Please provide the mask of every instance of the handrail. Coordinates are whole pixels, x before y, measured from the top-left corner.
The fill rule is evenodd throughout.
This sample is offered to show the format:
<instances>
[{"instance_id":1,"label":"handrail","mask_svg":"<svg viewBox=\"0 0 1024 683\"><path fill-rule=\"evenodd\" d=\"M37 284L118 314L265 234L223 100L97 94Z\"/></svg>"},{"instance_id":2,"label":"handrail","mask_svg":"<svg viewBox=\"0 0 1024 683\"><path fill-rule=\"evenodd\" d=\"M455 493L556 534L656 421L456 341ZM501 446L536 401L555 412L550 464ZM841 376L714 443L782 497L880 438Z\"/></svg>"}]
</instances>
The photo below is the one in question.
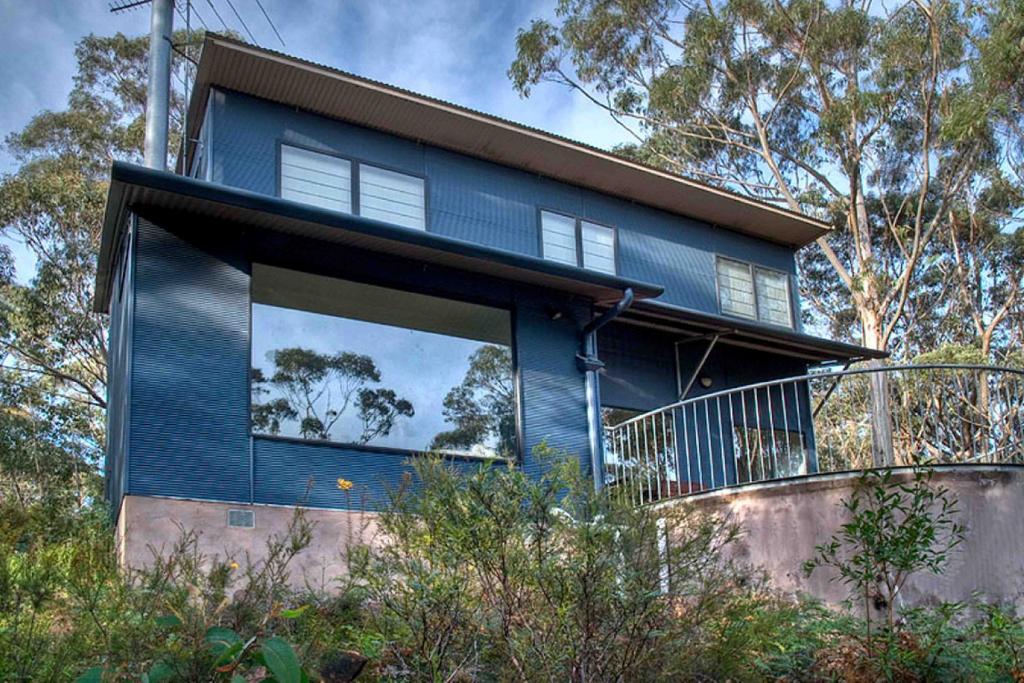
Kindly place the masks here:
<instances>
[{"instance_id":1,"label":"handrail","mask_svg":"<svg viewBox=\"0 0 1024 683\"><path fill-rule=\"evenodd\" d=\"M975 364L908 364L849 369L842 371L823 371L750 384L700 395L668 404L633 417L616 424L615 428L621 427L633 422L663 411L684 406L696 402L721 397L738 392L815 379L898 371L935 369L946 370L974 370L1006 373L1024 376L1024 370L1003 366L994 366Z\"/></svg>"},{"instance_id":2,"label":"handrail","mask_svg":"<svg viewBox=\"0 0 1024 683\"><path fill-rule=\"evenodd\" d=\"M929 461L944 463L1024 463L1024 369L976 364L924 363L866 367L811 373L750 384L683 399L605 428L606 456L594 474L604 473L603 483L629 490L640 504L722 487L787 478L798 475Z\"/></svg>"}]
</instances>

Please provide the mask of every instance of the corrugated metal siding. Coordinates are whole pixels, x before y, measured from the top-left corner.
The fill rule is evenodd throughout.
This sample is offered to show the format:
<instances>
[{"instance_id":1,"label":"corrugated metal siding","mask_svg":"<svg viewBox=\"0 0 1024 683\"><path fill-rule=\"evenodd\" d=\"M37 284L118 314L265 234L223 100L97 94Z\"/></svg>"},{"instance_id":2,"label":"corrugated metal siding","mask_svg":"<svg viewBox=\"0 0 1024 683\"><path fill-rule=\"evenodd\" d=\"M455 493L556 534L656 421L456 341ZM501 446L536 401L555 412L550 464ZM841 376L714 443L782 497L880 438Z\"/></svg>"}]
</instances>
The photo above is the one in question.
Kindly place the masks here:
<instances>
[{"instance_id":1,"label":"corrugated metal siding","mask_svg":"<svg viewBox=\"0 0 1024 683\"><path fill-rule=\"evenodd\" d=\"M601 396L603 405L632 410L648 411L675 402L678 390L675 375L674 343L676 336L660 331L613 323L600 331L598 337L599 358L607 365L600 377Z\"/></svg>"},{"instance_id":2,"label":"corrugated metal siding","mask_svg":"<svg viewBox=\"0 0 1024 683\"><path fill-rule=\"evenodd\" d=\"M714 253L759 263L791 274L795 273L793 249L557 181L289 108L236 93L219 92L214 95L214 181L267 194L276 194L277 144L281 141L348 156L427 178L428 231L530 255L539 255L539 208L548 208L617 228L619 275L666 285L661 301L704 311L718 313L714 275Z\"/></svg>"},{"instance_id":3,"label":"corrugated metal siding","mask_svg":"<svg viewBox=\"0 0 1024 683\"><path fill-rule=\"evenodd\" d=\"M131 493L243 501L249 499L248 455L249 281L246 265L228 257L214 244L199 246L141 219L139 223L130 442Z\"/></svg>"},{"instance_id":4,"label":"corrugated metal siding","mask_svg":"<svg viewBox=\"0 0 1024 683\"><path fill-rule=\"evenodd\" d=\"M249 258L284 267L302 266L325 275L344 276L443 295L484 298L493 306L503 301L515 309L517 362L522 384L525 469L538 470L530 449L543 440L582 459L587 459L586 415L582 376L575 366L579 327L586 310L565 305L566 316L554 322L546 308L557 299L540 291L518 292L503 283L478 276L459 276L439 268L410 268L408 263L305 240L250 236L221 230L221 241L215 241L216 226L195 226L175 234L143 220L140 224L131 425L131 493L233 501L250 500L249 399ZM405 456L333 445L313 445L294 441L254 438L252 495L256 502L288 505L300 502L321 506L380 506L386 499L388 486L397 486L411 471ZM358 492L346 500L335 484L339 476L357 482ZM459 467L475 467L478 462L458 459Z\"/></svg>"},{"instance_id":5,"label":"corrugated metal siding","mask_svg":"<svg viewBox=\"0 0 1024 683\"><path fill-rule=\"evenodd\" d=\"M418 456L364 451L328 444L313 444L287 440L255 437L254 441L255 473L254 497L256 503L376 510L386 509L390 494L407 482L413 491L418 485L412 459ZM449 461L456 469L467 470L480 466L480 461L454 459ZM341 491L336 484L341 477L355 484L349 492Z\"/></svg>"},{"instance_id":6,"label":"corrugated metal siding","mask_svg":"<svg viewBox=\"0 0 1024 683\"><path fill-rule=\"evenodd\" d=\"M107 418L107 432L105 466L105 495L113 516L117 516L127 482L127 447L129 412L129 384L128 379L133 325L134 285L132 262L134 230L129 229L119 255L114 280L110 309L108 345Z\"/></svg>"},{"instance_id":7,"label":"corrugated metal siding","mask_svg":"<svg viewBox=\"0 0 1024 683\"><path fill-rule=\"evenodd\" d=\"M517 357L523 403L524 467L530 473L538 473L542 467L533 456L533 449L545 440L548 446L579 457L585 467L589 462L586 399L583 376L576 367L575 356L579 349L578 323L576 317L584 315L582 311L572 311L558 320L553 320L541 302L524 302L516 313Z\"/></svg>"}]
</instances>

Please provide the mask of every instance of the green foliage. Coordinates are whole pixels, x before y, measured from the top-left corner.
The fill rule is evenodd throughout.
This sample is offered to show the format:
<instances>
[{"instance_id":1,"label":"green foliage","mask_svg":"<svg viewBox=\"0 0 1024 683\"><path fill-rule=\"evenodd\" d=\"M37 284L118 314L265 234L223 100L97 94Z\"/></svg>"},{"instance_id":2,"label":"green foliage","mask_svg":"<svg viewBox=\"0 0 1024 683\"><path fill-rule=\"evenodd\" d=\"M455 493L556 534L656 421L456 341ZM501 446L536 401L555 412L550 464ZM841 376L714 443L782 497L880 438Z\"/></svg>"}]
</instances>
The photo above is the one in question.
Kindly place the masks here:
<instances>
[{"instance_id":1,"label":"green foliage","mask_svg":"<svg viewBox=\"0 0 1024 683\"><path fill-rule=\"evenodd\" d=\"M100 518L80 527L75 539L21 550L0 545L0 680L66 680L231 681L240 680L308 681L310 666L337 646L323 638L323 613L287 583L292 560L309 545L311 526L298 511L286 534L269 539L264 560L240 564L230 557L208 557L198 551L198 535L184 528L174 546L155 556L147 569L124 572L117 564L112 531ZM332 614L332 629L342 629L350 615Z\"/></svg>"},{"instance_id":2,"label":"green foliage","mask_svg":"<svg viewBox=\"0 0 1024 683\"><path fill-rule=\"evenodd\" d=\"M512 467L491 465L463 474L441 461L423 461L417 464L417 480L396 493L393 507L381 518L381 543L363 550L352 579L367 594L373 629L381 634L385 645L373 671L382 678L407 680L677 680L724 676L739 680L758 680L761 657L776 637L773 627L803 614L803 608L776 601L759 577L729 562L724 553L738 531L722 520L698 514L688 507L636 508L617 495L596 494L575 460L541 447L536 454L545 465L540 480Z\"/></svg>"},{"instance_id":3,"label":"green foliage","mask_svg":"<svg viewBox=\"0 0 1024 683\"><path fill-rule=\"evenodd\" d=\"M815 557L803 564L808 576L818 568L829 567L836 572L836 578L848 586L851 602L862 606L866 634L865 647L867 651L882 654L878 666L894 668L901 653L898 614L899 594L911 576L923 572L938 574L943 571L951 553L964 539L965 527L958 520L959 513L955 497L946 489L932 484L933 470L915 466L909 481L890 470L869 470L862 474L850 498L842 502L850 518L828 542L817 546ZM886 619L880 634L872 630L872 617L876 609L883 609ZM948 623L954 614L945 614Z\"/></svg>"},{"instance_id":4,"label":"green foliage","mask_svg":"<svg viewBox=\"0 0 1024 683\"><path fill-rule=\"evenodd\" d=\"M0 544L0 681L255 681L358 680L571 681L667 680L795 681L952 680L1007 681L1020 674L1024 647L1024 622L1011 612L994 605L951 605L903 611L892 637L864 638L865 620L774 593L766 578L729 560L737 529L683 505L637 508L623 503L623 496L595 493L572 458L544 451L544 473L539 480L513 467L491 465L461 472L439 460L423 460L382 517L375 543L338 548L351 559L352 574L337 577L331 593L292 588L288 577L297 557L309 545L312 527L298 511L287 533L269 540L263 561L253 562L201 554L196 533L186 530L144 570L124 572L117 565L113 536L102 512L76 521L73 534L35 535L28 545ZM873 514L874 523L890 530L869 554L882 567L939 567L941 543L927 545L929 523L920 518L941 493L911 493L921 482L903 483L902 502L892 500L892 485L869 496L863 509L882 503L910 511L908 530L894 530L883 510ZM843 533L874 540L878 534L857 524Z\"/></svg>"},{"instance_id":5,"label":"green foliage","mask_svg":"<svg viewBox=\"0 0 1024 683\"><path fill-rule=\"evenodd\" d=\"M835 337L851 336L874 348L890 348L907 358L936 344L980 345L995 358L1021 339L1021 292L1024 275L1011 243L1019 240L1024 192L1020 174L1024 115L1024 74L1020 47L1024 26L1020 4L1011 0L936 0L888 5L837 0L720 0L695 4L673 0L555 0L554 18L536 19L517 33L516 56L507 74L524 97L546 80L576 90L635 135L635 142L618 150L634 159L831 221L835 231L801 254L801 280L808 322L828 327Z\"/></svg>"}]
</instances>

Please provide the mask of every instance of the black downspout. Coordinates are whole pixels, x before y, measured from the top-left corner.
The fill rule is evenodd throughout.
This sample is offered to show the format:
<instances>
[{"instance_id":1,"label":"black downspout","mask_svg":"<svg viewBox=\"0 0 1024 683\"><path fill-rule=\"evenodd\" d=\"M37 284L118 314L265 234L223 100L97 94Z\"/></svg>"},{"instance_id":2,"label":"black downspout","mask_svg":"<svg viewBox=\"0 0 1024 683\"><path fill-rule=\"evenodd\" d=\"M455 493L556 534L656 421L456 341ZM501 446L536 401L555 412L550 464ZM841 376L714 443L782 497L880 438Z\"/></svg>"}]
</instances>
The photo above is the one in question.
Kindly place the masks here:
<instances>
[{"instance_id":1,"label":"black downspout","mask_svg":"<svg viewBox=\"0 0 1024 683\"><path fill-rule=\"evenodd\" d=\"M587 400L588 433L595 490L602 490L604 483L604 443L601 413L601 404L598 374L604 365L599 359L597 353L597 332L603 327L620 315L631 305L635 295L630 287L623 292L623 298L611 308L598 317L590 321L582 330L581 352L576 355L578 369L585 374L585 384Z\"/></svg>"}]
</instances>

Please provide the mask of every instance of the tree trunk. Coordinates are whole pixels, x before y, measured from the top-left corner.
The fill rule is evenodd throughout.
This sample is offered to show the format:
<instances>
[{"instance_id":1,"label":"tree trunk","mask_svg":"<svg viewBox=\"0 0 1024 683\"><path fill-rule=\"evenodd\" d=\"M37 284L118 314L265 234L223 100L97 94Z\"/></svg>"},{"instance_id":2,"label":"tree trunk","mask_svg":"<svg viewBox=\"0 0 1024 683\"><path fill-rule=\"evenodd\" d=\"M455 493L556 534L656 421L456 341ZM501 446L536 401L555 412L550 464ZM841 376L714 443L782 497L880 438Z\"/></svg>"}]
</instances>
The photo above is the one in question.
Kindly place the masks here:
<instances>
[{"instance_id":1,"label":"tree trunk","mask_svg":"<svg viewBox=\"0 0 1024 683\"><path fill-rule=\"evenodd\" d=\"M887 373L879 371L869 374L871 406L870 404L872 432L872 466L877 467L890 467L894 465L892 416L890 408L890 379ZM870 348L880 350L884 349L884 341L882 337L882 321L871 311L861 311L864 345ZM882 360L873 360L870 366L881 368L885 366Z\"/></svg>"}]
</instances>

